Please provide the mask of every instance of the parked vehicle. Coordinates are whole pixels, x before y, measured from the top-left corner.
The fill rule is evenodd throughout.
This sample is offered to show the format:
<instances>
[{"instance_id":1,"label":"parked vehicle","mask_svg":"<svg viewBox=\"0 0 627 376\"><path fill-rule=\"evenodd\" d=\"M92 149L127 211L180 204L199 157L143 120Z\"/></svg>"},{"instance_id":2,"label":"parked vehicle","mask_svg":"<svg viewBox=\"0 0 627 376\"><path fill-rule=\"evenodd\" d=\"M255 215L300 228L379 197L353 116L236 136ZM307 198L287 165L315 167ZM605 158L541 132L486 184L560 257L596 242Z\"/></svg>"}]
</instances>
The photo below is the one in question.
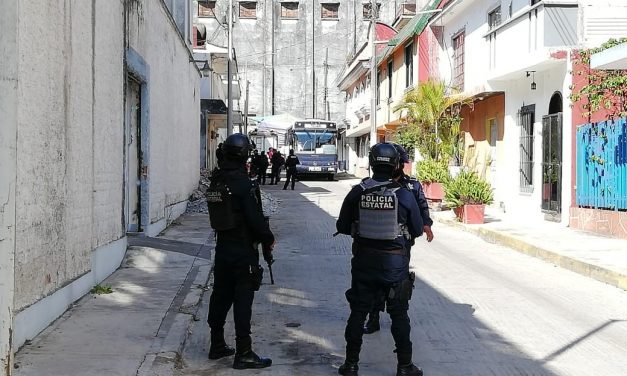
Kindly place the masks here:
<instances>
[{"instance_id":1,"label":"parked vehicle","mask_svg":"<svg viewBox=\"0 0 627 376\"><path fill-rule=\"evenodd\" d=\"M298 175L326 176L329 180L333 180L338 170L337 141L337 127L335 122L314 119L296 121L293 126L287 133L286 142L299 158L301 164L297 166Z\"/></svg>"}]
</instances>

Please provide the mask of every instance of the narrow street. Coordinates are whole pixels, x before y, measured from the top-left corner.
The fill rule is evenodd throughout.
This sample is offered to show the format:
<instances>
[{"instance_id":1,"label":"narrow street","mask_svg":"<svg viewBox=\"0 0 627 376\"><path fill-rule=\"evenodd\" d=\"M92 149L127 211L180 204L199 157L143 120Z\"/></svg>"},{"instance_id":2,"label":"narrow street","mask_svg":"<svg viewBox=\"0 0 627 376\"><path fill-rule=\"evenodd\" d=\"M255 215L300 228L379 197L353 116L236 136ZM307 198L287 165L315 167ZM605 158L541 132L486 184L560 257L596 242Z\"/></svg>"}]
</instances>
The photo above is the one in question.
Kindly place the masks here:
<instances>
[{"instance_id":1,"label":"narrow street","mask_svg":"<svg viewBox=\"0 0 627 376\"><path fill-rule=\"evenodd\" d=\"M430 244L420 238L412 252L412 267L418 277L410 307L415 362L422 366L427 376L494 375L590 375L625 376L627 347L627 292L582 276L500 246L487 243L472 235L435 223L434 228L436 239ZM348 314L348 306L343 294L350 284L350 238L345 236L331 237L335 230L335 220L344 196L357 180L342 180L337 182L306 181L297 183L296 191L282 191L280 186L264 186L265 191L278 201L278 211L270 220L278 240L275 256L274 272L276 284L271 286L266 272L263 286L256 296L253 319L253 338L256 351L273 359L273 367L245 373L264 375L334 375L344 356L344 327ZM175 375L233 375L243 374L230 368L232 357L216 361L207 361L208 329L205 319L211 290L204 294L200 304L200 320L193 325L183 353L182 366ZM396 363L389 318L383 314L381 331L365 337L360 366L360 375L394 375ZM227 342L234 343L232 326L229 322Z\"/></svg>"}]
</instances>

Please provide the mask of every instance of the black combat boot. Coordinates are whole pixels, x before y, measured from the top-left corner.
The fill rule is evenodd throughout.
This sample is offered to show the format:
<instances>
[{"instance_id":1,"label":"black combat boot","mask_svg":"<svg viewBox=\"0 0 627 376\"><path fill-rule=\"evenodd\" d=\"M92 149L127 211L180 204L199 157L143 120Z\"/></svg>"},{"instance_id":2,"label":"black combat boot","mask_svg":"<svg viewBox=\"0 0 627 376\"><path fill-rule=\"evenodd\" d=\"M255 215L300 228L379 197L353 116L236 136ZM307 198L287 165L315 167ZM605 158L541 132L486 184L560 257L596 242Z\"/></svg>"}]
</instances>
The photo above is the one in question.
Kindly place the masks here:
<instances>
[{"instance_id":1,"label":"black combat boot","mask_svg":"<svg viewBox=\"0 0 627 376\"><path fill-rule=\"evenodd\" d=\"M234 369L254 369L265 368L271 366L272 360L268 358L264 358L259 356L253 351L251 346L252 342L250 337L243 339L237 339L236 342L237 352L236 350L233 366Z\"/></svg>"},{"instance_id":2,"label":"black combat boot","mask_svg":"<svg viewBox=\"0 0 627 376\"><path fill-rule=\"evenodd\" d=\"M358 370L359 368L357 363L352 363L347 360L339 367L338 372L340 375L349 376L358 376Z\"/></svg>"},{"instance_id":3,"label":"black combat boot","mask_svg":"<svg viewBox=\"0 0 627 376\"><path fill-rule=\"evenodd\" d=\"M229 356L235 354L235 349L227 345L224 339L224 330L211 330L211 343L208 358L214 360Z\"/></svg>"},{"instance_id":4,"label":"black combat boot","mask_svg":"<svg viewBox=\"0 0 627 376\"><path fill-rule=\"evenodd\" d=\"M423 370L418 367L417 367L412 363L401 365L400 363L397 367L397 371L396 376L423 376Z\"/></svg>"},{"instance_id":5,"label":"black combat boot","mask_svg":"<svg viewBox=\"0 0 627 376\"><path fill-rule=\"evenodd\" d=\"M371 334L380 330L380 325L379 321L380 317L378 311L374 312L369 313L369 318L364 327L364 334Z\"/></svg>"}]
</instances>

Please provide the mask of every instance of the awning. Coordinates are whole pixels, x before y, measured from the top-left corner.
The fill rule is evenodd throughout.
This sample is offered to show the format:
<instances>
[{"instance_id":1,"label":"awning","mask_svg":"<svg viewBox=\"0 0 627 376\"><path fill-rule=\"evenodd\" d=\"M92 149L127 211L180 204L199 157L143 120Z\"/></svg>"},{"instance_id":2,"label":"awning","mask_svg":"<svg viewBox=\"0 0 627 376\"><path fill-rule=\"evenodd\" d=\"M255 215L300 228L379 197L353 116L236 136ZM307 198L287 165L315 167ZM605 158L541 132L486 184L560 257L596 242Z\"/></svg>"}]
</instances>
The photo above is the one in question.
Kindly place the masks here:
<instances>
[{"instance_id":1,"label":"awning","mask_svg":"<svg viewBox=\"0 0 627 376\"><path fill-rule=\"evenodd\" d=\"M627 43L623 43L621 44L600 52L596 53L591 56L590 63L592 69L609 70L627 70Z\"/></svg>"}]
</instances>

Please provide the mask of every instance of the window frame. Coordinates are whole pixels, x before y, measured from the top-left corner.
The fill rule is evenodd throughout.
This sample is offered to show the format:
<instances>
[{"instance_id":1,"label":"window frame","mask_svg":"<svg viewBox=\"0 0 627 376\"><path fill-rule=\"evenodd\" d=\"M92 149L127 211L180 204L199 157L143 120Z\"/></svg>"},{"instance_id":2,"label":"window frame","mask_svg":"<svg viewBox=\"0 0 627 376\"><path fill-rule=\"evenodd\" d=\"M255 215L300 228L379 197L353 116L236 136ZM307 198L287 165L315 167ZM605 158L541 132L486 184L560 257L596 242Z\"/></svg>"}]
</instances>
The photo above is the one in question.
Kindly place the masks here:
<instances>
[{"instance_id":1,"label":"window frame","mask_svg":"<svg viewBox=\"0 0 627 376\"><path fill-rule=\"evenodd\" d=\"M498 5L488 12L487 17L487 21L489 30L491 30L497 27L502 24L502 18L501 5Z\"/></svg>"},{"instance_id":2,"label":"window frame","mask_svg":"<svg viewBox=\"0 0 627 376\"><path fill-rule=\"evenodd\" d=\"M239 1L238 4L238 17L241 19L257 19L257 1ZM252 16L243 16L242 13L242 7L248 5L253 5L254 3L254 10L253 8L254 15Z\"/></svg>"},{"instance_id":3,"label":"window frame","mask_svg":"<svg viewBox=\"0 0 627 376\"><path fill-rule=\"evenodd\" d=\"M370 20L372 16L371 2L365 2L363 3L362 4L362 19L365 20ZM382 4L379 2L376 3L377 9L376 16L380 15Z\"/></svg>"},{"instance_id":4,"label":"window frame","mask_svg":"<svg viewBox=\"0 0 627 376\"><path fill-rule=\"evenodd\" d=\"M393 92L393 85L392 87L393 79L393 70L394 68L393 63L394 63L393 59L389 59L387 63L387 68L388 70L387 74L388 80L388 100L392 102Z\"/></svg>"},{"instance_id":5,"label":"window frame","mask_svg":"<svg viewBox=\"0 0 627 376\"><path fill-rule=\"evenodd\" d=\"M339 10L340 4L341 3L338 2L334 3L321 3L321 19L324 20L339 20ZM335 17L333 17L325 16L325 7L330 7L335 7Z\"/></svg>"},{"instance_id":6,"label":"window frame","mask_svg":"<svg viewBox=\"0 0 627 376\"><path fill-rule=\"evenodd\" d=\"M217 2L216 0L198 0L197 7L197 13L199 18L216 18L216 14L215 14ZM203 10L203 12L201 12L201 6L203 6L203 4L206 4L206 8L210 8L209 5L213 5L213 7L211 7L210 14L205 14Z\"/></svg>"},{"instance_id":7,"label":"window frame","mask_svg":"<svg viewBox=\"0 0 627 376\"><path fill-rule=\"evenodd\" d=\"M382 71L379 67L379 69L377 69L376 84L376 93L375 91L376 97L376 105L379 106L380 104L380 89L382 78Z\"/></svg>"},{"instance_id":8,"label":"window frame","mask_svg":"<svg viewBox=\"0 0 627 376\"><path fill-rule=\"evenodd\" d=\"M281 13L280 15L282 20L295 20L299 19L299 7L300 5L298 1L283 1L285 2L281 2ZM285 10L290 11L295 11L296 16L287 16ZM287 6L292 6L295 5L295 9L287 9Z\"/></svg>"},{"instance_id":9,"label":"window frame","mask_svg":"<svg viewBox=\"0 0 627 376\"><path fill-rule=\"evenodd\" d=\"M461 91L463 91L465 82L465 29L462 30L454 34L452 38L453 56L453 69L452 86L456 88ZM461 45L456 43L461 37Z\"/></svg>"},{"instance_id":10,"label":"window frame","mask_svg":"<svg viewBox=\"0 0 627 376\"><path fill-rule=\"evenodd\" d=\"M414 45L413 41L404 46L404 61L406 77L406 84L405 88L411 88L414 83ZM409 59L409 64L407 63Z\"/></svg>"},{"instance_id":11,"label":"window frame","mask_svg":"<svg viewBox=\"0 0 627 376\"><path fill-rule=\"evenodd\" d=\"M519 145L519 152L520 156L519 161L519 188L521 193L532 193L534 189L534 182L533 173L535 161L534 160L534 149L535 137L534 133L535 117L535 104L524 106L519 110L518 119L518 124L520 128ZM524 118L527 115L531 118L526 125Z\"/></svg>"}]
</instances>

